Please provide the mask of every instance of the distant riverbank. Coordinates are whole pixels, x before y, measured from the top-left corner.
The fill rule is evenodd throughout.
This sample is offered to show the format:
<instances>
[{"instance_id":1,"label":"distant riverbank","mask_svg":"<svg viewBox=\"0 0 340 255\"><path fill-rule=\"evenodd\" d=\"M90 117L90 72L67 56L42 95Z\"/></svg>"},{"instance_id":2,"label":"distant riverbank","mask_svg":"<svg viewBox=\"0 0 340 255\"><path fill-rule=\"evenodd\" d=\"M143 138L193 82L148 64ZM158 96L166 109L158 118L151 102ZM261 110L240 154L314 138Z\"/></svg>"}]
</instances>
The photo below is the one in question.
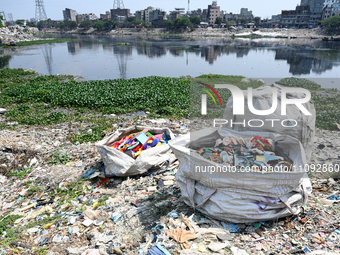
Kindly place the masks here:
<instances>
[{"instance_id":1,"label":"distant riverbank","mask_svg":"<svg viewBox=\"0 0 340 255\"><path fill-rule=\"evenodd\" d=\"M289 38L314 38L321 39L328 35L325 30L320 28L306 29L297 29L275 28L262 28L257 30L246 28L241 30L221 28L210 28L198 28L192 31L190 30L186 30L181 32L175 31L167 30L163 28L120 28L114 29L110 31L99 31L93 28L86 30L79 28L69 31L61 31L57 29L49 29L43 30L47 33L81 34L121 35L134 35L167 36L200 37L256 37Z\"/></svg>"}]
</instances>

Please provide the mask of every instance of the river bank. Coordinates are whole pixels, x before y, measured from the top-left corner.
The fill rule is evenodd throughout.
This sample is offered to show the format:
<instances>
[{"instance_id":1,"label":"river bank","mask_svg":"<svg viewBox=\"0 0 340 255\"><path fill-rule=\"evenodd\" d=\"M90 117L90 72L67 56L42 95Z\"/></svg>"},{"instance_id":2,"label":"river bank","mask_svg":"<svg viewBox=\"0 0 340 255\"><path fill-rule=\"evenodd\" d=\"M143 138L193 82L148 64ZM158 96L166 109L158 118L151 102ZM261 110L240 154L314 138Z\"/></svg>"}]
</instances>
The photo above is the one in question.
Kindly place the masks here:
<instances>
[{"instance_id":1,"label":"river bank","mask_svg":"<svg viewBox=\"0 0 340 255\"><path fill-rule=\"evenodd\" d=\"M54 33L77 34L91 34L114 35L128 35L171 36L194 37L259 37L282 38L290 38L294 39L299 38L303 39L312 37L317 39L321 39L326 36L329 36L325 30L320 28L306 29L297 29L275 28L261 28L255 31L253 29L245 28L241 30L233 29L229 30L225 28L212 28L197 28L194 30L188 30L178 33L161 28L119 28L109 31L99 31L93 28L86 30L79 28L69 31L64 32L57 29L49 29L43 30L47 33Z\"/></svg>"}]
</instances>

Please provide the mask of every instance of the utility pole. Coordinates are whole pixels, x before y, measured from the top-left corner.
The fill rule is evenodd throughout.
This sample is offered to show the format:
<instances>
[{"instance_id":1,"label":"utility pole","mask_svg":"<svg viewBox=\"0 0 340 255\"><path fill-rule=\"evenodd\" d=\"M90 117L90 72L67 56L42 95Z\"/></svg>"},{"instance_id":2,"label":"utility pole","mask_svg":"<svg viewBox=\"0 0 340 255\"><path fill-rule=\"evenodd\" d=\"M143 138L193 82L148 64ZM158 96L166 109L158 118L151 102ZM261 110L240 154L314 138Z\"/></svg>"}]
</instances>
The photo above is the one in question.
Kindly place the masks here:
<instances>
[{"instance_id":1,"label":"utility pole","mask_svg":"<svg viewBox=\"0 0 340 255\"><path fill-rule=\"evenodd\" d=\"M8 13L8 20L7 21L12 25L14 25L14 22L12 13Z\"/></svg>"},{"instance_id":2,"label":"utility pole","mask_svg":"<svg viewBox=\"0 0 340 255\"><path fill-rule=\"evenodd\" d=\"M47 16L45 10L43 0L35 0L36 4L36 8L35 15L36 22L38 22L42 20L47 20Z\"/></svg>"},{"instance_id":3,"label":"utility pole","mask_svg":"<svg viewBox=\"0 0 340 255\"><path fill-rule=\"evenodd\" d=\"M113 9L125 9L123 0L114 0L113 7Z\"/></svg>"}]
</instances>

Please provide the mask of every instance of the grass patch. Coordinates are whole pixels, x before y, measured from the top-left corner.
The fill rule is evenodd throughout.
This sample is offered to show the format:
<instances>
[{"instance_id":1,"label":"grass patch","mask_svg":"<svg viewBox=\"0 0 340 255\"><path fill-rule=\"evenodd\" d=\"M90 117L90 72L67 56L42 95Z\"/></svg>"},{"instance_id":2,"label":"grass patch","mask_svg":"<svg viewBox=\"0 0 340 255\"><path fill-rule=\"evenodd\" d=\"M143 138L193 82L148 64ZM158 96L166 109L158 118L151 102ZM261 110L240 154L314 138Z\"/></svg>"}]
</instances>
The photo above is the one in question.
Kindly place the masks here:
<instances>
[{"instance_id":1,"label":"grass patch","mask_svg":"<svg viewBox=\"0 0 340 255\"><path fill-rule=\"evenodd\" d=\"M48 103L51 107L86 108L106 113L126 113L141 110L157 110L163 107L171 107L175 115L186 116L190 98L186 97L189 93L189 81L185 79L150 76L152 77L148 77L125 80L123 79L111 80L78 82L74 81L62 82L32 82L28 83L24 86L20 85L14 85L3 90L0 96L3 102L23 104L28 103ZM54 115L41 120L47 123L63 118L62 114L52 114ZM8 117L18 115L18 111L6 113ZM25 118L19 122L27 124L31 124L29 119Z\"/></svg>"},{"instance_id":2,"label":"grass patch","mask_svg":"<svg viewBox=\"0 0 340 255\"><path fill-rule=\"evenodd\" d=\"M291 77L287 78L282 79L276 83L278 84L289 87L297 87L304 88L310 90L317 90L321 89L321 86L318 84L314 82L304 78L300 78Z\"/></svg>"},{"instance_id":3,"label":"grass patch","mask_svg":"<svg viewBox=\"0 0 340 255\"><path fill-rule=\"evenodd\" d=\"M59 38L57 39L53 39L41 40L29 41L25 41L17 42L16 45L17 46L21 47L24 46L36 45L41 44L47 44L58 43L62 43L70 41L76 41L77 39ZM14 46L0 46L0 48L5 48L12 47Z\"/></svg>"},{"instance_id":4,"label":"grass patch","mask_svg":"<svg viewBox=\"0 0 340 255\"><path fill-rule=\"evenodd\" d=\"M316 111L316 125L318 128L332 130L338 130L336 123L340 124L340 95L338 89L324 89L318 84L314 82L307 79L301 78L293 78L284 78L277 82L279 84L290 87L299 87L307 89L311 91L311 99L314 104Z\"/></svg>"},{"instance_id":5,"label":"grass patch","mask_svg":"<svg viewBox=\"0 0 340 255\"><path fill-rule=\"evenodd\" d=\"M78 134L72 134L68 136L69 140L73 143L84 143L97 141L101 140L104 136L105 135L105 131L112 129L112 127L111 125L107 125L105 126L94 126L90 127L85 130L84 130ZM92 130L92 133L88 133L89 128L90 129Z\"/></svg>"},{"instance_id":6,"label":"grass patch","mask_svg":"<svg viewBox=\"0 0 340 255\"><path fill-rule=\"evenodd\" d=\"M69 156L68 154L60 151L56 151L52 153L51 153L50 157L52 158L49 162L48 164L51 166L54 165L62 164L66 164L70 161Z\"/></svg>"},{"instance_id":7,"label":"grass patch","mask_svg":"<svg viewBox=\"0 0 340 255\"><path fill-rule=\"evenodd\" d=\"M28 174L31 169L32 168L25 168L27 169L22 169L18 171L14 170L12 170L6 175L16 177L22 179Z\"/></svg>"},{"instance_id":8,"label":"grass patch","mask_svg":"<svg viewBox=\"0 0 340 255\"><path fill-rule=\"evenodd\" d=\"M119 42L114 45L116 46L122 46L129 45L129 43L121 43Z\"/></svg>"},{"instance_id":9,"label":"grass patch","mask_svg":"<svg viewBox=\"0 0 340 255\"><path fill-rule=\"evenodd\" d=\"M39 76L33 71L6 68L0 71L0 107L9 109L5 115L8 121L15 121L20 124L35 125L48 125L67 122L79 123L79 127L84 123L88 123L85 128L81 129L78 133L70 134L68 138L74 143L81 143L101 140L105 133L112 130L112 124L116 121L105 114L120 114L129 113L141 110L150 112L149 118L165 117L177 119L185 117L201 117L201 96L205 88L200 82L213 86L217 84L232 84L245 91L248 87L257 88L263 84L258 81L250 79L248 83L242 82L243 76L212 74L201 75L196 78L185 77L177 78L159 77L155 76L131 79L121 79L97 81L83 81L77 82L73 76L61 75ZM336 123L340 123L340 96L337 89L323 89L316 83L302 78L285 78L277 83L291 87L302 87L311 91L317 114L316 126L323 129L337 130ZM227 101L231 94L229 90L223 89L216 89L222 100L222 105L214 104L213 100L208 99L208 117L220 117L224 110ZM2 124L0 129L10 128Z\"/></svg>"}]
</instances>

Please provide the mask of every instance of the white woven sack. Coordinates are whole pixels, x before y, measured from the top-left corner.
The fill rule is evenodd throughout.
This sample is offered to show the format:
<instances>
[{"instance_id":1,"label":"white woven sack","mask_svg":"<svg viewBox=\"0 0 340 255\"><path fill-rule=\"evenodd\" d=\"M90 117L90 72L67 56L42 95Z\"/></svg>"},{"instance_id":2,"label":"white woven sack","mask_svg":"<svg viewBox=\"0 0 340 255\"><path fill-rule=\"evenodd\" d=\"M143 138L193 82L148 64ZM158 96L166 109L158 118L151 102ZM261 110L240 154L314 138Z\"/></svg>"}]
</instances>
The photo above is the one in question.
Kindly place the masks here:
<instances>
[{"instance_id":1,"label":"white woven sack","mask_svg":"<svg viewBox=\"0 0 340 255\"><path fill-rule=\"evenodd\" d=\"M116 176L130 176L135 175L142 174L146 172L151 168L153 168L169 160L169 164L173 163L176 159L170 148L171 147L167 144L151 148L142 152L136 159L134 159L122 152L114 148L107 146L107 144L111 144L116 141L118 141L123 137L127 135L132 133L141 131L147 128L151 133L156 134L160 134L164 132L169 135L171 139L175 138L173 134L170 129L166 128L155 128L140 126L134 126L124 129L120 129L110 136L97 143L96 146L103 160L105 167L105 174L109 176L115 175Z\"/></svg>"},{"instance_id":2,"label":"white woven sack","mask_svg":"<svg viewBox=\"0 0 340 255\"><path fill-rule=\"evenodd\" d=\"M306 164L305 154L301 143L295 138L289 136L265 132L241 132L225 129L217 129L211 128L194 132L178 138L169 142L172 150L175 154L179 161L179 167L176 178L184 199L187 204L216 219L238 223L244 223L271 220L299 213L301 206L306 204L308 196L312 190L310 181L306 173L297 168ZM276 150L292 160L296 171L288 172L213 172L196 171L196 167L217 167L221 165L205 159L196 154L196 150L202 147L214 146L216 139L230 135L240 137L249 138L258 135L268 139L272 139L275 143Z\"/></svg>"},{"instance_id":3,"label":"white woven sack","mask_svg":"<svg viewBox=\"0 0 340 255\"><path fill-rule=\"evenodd\" d=\"M247 90L243 90L244 98L244 115L233 115L233 98L232 96L228 99L225 110L222 118L228 120L233 120L233 123L238 123L246 121L245 128L243 125L235 124L231 129L239 131L249 131L272 132L289 135L298 139L303 145L306 155L307 162L309 162L311 158L312 149L315 132L316 111L314 105L311 101L302 105L313 115L309 116L304 115L294 104L287 104L287 114L284 116L281 115L281 86L275 85L265 85L253 90L253 105L256 110L266 110L271 108L273 100L272 99L272 88L274 87L278 89L278 104L275 112L269 115L261 116L253 114L248 107L248 94ZM250 119L256 119L264 121L264 126L260 127L249 127L247 124ZM289 128L282 126L280 122L289 119L293 119L297 121L297 126ZM306 98L303 93L291 92L287 94L287 98L291 99L294 98ZM272 121L266 121L266 119L276 119L274 129L272 126ZM255 125L259 125L257 121ZM285 123L285 125L289 125L289 123ZM227 129L231 127L227 125Z\"/></svg>"}]
</instances>

